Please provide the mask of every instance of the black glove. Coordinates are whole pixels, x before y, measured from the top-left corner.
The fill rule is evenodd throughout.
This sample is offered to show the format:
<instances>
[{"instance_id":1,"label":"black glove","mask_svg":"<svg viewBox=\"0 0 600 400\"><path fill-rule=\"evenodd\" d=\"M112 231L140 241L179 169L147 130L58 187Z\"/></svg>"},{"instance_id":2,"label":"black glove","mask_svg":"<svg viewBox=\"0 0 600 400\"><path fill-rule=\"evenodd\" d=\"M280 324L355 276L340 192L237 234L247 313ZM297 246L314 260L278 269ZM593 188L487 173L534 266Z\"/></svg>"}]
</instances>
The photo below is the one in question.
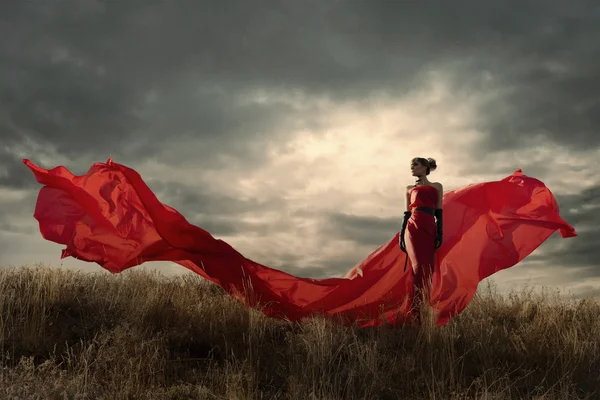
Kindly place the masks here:
<instances>
[{"instance_id":1,"label":"black glove","mask_svg":"<svg viewBox=\"0 0 600 400\"><path fill-rule=\"evenodd\" d=\"M436 249L440 247L442 245L443 241L443 209L439 208L435 210L436 225L437 231L435 243L435 247Z\"/></svg>"},{"instance_id":2,"label":"black glove","mask_svg":"<svg viewBox=\"0 0 600 400\"><path fill-rule=\"evenodd\" d=\"M404 213L404 218L401 230L400 241L400 247L402 251L406 253L406 244L404 238L404 236L407 224L409 219L411 215L411 211L407 211L405 212Z\"/></svg>"}]
</instances>

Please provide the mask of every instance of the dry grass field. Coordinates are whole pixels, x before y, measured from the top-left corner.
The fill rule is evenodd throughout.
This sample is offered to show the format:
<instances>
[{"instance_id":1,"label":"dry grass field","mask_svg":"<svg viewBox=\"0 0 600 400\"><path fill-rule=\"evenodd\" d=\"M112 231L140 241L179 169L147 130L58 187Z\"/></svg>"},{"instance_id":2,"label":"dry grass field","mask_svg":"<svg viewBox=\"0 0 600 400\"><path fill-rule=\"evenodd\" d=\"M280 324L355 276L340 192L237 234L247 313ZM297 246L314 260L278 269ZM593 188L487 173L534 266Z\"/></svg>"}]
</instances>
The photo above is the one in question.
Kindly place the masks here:
<instances>
[{"instance_id":1,"label":"dry grass field","mask_svg":"<svg viewBox=\"0 0 600 400\"><path fill-rule=\"evenodd\" d=\"M258 311L246 309L215 286L193 276L170 278L133 270L118 275L81 273L40 267L0 269L1 353L0 399L432 399L573 399L600 398L600 305L592 301L564 301L555 293L536 294L525 292L503 297L485 286L464 313L444 327L406 327L366 329L339 326L320 317L296 324L268 318Z\"/></svg>"}]
</instances>

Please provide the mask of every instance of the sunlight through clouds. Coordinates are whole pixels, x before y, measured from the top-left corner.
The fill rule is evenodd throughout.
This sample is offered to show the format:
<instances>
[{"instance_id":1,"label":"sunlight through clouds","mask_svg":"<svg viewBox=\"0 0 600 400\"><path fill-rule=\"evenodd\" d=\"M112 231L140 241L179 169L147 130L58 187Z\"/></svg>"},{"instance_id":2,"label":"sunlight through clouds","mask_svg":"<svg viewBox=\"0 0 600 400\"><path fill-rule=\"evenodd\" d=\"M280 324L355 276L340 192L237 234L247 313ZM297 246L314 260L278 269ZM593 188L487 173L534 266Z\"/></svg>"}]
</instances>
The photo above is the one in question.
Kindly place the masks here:
<instances>
[{"instance_id":1,"label":"sunlight through clouds","mask_svg":"<svg viewBox=\"0 0 600 400\"><path fill-rule=\"evenodd\" d=\"M409 171L409 160L415 156L435 157L440 167L431 178L442 180L447 188L473 182L468 177L452 175L460 166L472 162L464 155L478 133L465 129L473 112L467 101L460 107L452 107L453 97L439 76L428 89L399 100L392 100L383 96L358 102L339 104L321 99L312 99L301 96L275 94L271 96L265 91L246 97L267 105L271 101L279 103L287 99L294 107L301 108L304 102L317 104L327 117L321 130L298 130L289 141L270 147L267 161L260 167L246 174L240 171L222 170L205 171L201 180L223 186L219 190L242 199L252 198L262 200L274 197L285 199L285 208L270 211L240 216L240 222L261 223L270 227L267 235L243 234L221 237L248 257L268 265L285 268L280 261L286 251L296 255L295 271L300 274L303 267L326 266L328 259L349 259L348 269L373 250L372 246L359 244L324 234L324 213L338 211L348 214L400 219L404 205L403 188L413 180ZM389 231L390 239L395 232Z\"/></svg>"}]
</instances>

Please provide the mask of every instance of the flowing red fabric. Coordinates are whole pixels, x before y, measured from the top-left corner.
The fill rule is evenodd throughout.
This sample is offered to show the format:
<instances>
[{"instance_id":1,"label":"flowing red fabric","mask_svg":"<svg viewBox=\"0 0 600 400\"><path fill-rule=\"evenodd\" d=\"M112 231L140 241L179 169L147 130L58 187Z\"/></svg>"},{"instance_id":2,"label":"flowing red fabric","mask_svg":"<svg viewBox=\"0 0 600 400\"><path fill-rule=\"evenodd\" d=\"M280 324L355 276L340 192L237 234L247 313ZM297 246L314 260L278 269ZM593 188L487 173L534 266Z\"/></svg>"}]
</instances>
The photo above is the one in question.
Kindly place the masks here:
<instances>
[{"instance_id":1,"label":"flowing red fabric","mask_svg":"<svg viewBox=\"0 0 600 400\"><path fill-rule=\"evenodd\" d=\"M439 194L436 188L432 186L417 186L410 190L410 208L412 213L407 223L405 235L406 250L412 264L417 264L428 269L433 266L435 258L435 242L437 231L434 215L428 213L417 209L419 207L427 207L432 209L436 209Z\"/></svg>"},{"instance_id":2,"label":"flowing red fabric","mask_svg":"<svg viewBox=\"0 0 600 400\"><path fill-rule=\"evenodd\" d=\"M224 241L214 238L206 231L191 224L176 210L161 203L135 170L109 160L105 163L95 163L84 176L75 176L61 165L48 171L27 160L23 161L43 186L39 193L34 214L44 238L66 246L61 255L97 263L114 274L148 261L163 260L178 263L221 287L249 307L259 308L268 316L296 321L306 317L321 315L339 319L341 323L365 327L401 323L407 319L412 279L411 267L404 270L405 255L399 248L398 233L355 266L342 278L315 279L298 277L260 264L246 258ZM463 310L470 302L480 281L498 271L513 266L527 256L557 230L564 237L576 236L575 230L559 216L559 210L553 194L541 181L524 175L519 171L499 181L481 183L446 192L443 199L444 215L444 243L437 252L430 300L438 325L443 325Z\"/></svg>"}]
</instances>

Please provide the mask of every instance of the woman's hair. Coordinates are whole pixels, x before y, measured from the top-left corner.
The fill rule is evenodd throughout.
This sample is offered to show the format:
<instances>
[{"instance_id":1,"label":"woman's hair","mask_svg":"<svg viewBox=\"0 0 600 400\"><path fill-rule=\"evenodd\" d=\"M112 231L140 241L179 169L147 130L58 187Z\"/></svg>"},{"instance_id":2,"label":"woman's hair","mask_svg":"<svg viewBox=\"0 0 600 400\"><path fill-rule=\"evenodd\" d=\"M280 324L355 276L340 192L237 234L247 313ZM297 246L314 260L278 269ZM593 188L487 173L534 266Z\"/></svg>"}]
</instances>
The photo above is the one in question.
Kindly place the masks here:
<instances>
[{"instance_id":1,"label":"woman's hair","mask_svg":"<svg viewBox=\"0 0 600 400\"><path fill-rule=\"evenodd\" d=\"M417 157L412 160L412 162L417 162L427 167L426 174L427 175L429 175L431 171L436 170L437 166L436 160L432 158L427 158Z\"/></svg>"}]
</instances>

